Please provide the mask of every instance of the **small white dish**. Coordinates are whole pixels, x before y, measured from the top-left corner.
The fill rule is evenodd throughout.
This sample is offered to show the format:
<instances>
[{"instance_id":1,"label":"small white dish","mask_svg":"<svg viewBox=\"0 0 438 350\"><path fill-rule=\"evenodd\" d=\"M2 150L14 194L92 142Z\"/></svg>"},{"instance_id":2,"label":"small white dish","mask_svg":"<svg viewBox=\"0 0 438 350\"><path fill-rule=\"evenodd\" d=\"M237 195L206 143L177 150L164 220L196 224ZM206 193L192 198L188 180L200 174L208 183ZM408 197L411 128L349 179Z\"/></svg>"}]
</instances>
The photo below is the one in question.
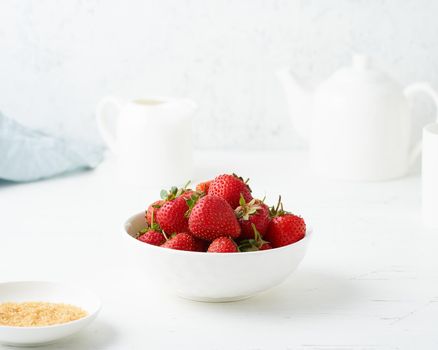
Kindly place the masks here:
<instances>
[{"instance_id":1,"label":"small white dish","mask_svg":"<svg viewBox=\"0 0 438 350\"><path fill-rule=\"evenodd\" d=\"M70 304L81 308L86 311L88 315L78 320L58 325L30 327L22 327L0 326L0 343L15 346L36 346L51 343L76 333L91 323L96 317L101 307L101 303L98 297L93 293L85 289L76 287L61 283L41 281L22 281L18 282L10 282L0 283L0 303L7 302L45 302Z\"/></svg>"},{"instance_id":2,"label":"small white dish","mask_svg":"<svg viewBox=\"0 0 438 350\"><path fill-rule=\"evenodd\" d=\"M146 276L154 279L167 290L180 296L191 300L207 302L223 302L244 299L269 289L283 282L297 267L304 257L311 234L311 230L307 230L306 235L302 240L290 245L269 250L238 253L212 253L183 251L163 248L141 242L134 237L145 225L144 213L139 213L129 218L124 225L127 246L123 248L133 252Z\"/></svg>"}]
</instances>

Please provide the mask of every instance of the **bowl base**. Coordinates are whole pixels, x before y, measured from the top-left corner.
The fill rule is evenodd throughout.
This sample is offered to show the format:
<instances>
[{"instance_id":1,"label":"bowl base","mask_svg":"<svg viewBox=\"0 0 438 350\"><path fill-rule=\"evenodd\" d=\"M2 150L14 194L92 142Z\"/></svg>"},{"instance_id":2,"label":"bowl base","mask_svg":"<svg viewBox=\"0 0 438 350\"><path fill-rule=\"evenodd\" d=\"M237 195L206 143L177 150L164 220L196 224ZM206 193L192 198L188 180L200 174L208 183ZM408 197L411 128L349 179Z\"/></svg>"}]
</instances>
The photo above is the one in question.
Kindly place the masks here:
<instances>
[{"instance_id":1,"label":"bowl base","mask_svg":"<svg viewBox=\"0 0 438 350\"><path fill-rule=\"evenodd\" d=\"M59 342L59 341L64 339L65 338L60 338L58 339L49 341L24 343L16 342L7 342L0 341L0 345L16 348L30 348L39 347L47 345L51 345Z\"/></svg>"},{"instance_id":2,"label":"bowl base","mask_svg":"<svg viewBox=\"0 0 438 350\"><path fill-rule=\"evenodd\" d=\"M209 303L221 303L238 301L246 299L251 297L254 295L250 294L252 295L245 295L232 297L218 298L201 297L195 296L182 295L178 295L179 297L193 301Z\"/></svg>"}]
</instances>

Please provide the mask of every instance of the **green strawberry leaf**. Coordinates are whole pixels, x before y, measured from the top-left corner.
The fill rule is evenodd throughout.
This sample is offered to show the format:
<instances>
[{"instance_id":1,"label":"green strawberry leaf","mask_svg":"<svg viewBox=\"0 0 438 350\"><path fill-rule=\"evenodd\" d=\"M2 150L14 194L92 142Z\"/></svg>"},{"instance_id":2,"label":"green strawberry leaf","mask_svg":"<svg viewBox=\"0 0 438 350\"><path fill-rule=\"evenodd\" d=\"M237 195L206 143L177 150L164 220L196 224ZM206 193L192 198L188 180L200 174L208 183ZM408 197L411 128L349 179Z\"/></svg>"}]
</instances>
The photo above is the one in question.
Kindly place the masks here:
<instances>
[{"instance_id":1,"label":"green strawberry leaf","mask_svg":"<svg viewBox=\"0 0 438 350\"><path fill-rule=\"evenodd\" d=\"M246 204L245 200L242 193L240 195L239 202L240 206L244 207Z\"/></svg>"},{"instance_id":2,"label":"green strawberry leaf","mask_svg":"<svg viewBox=\"0 0 438 350\"><path fill-rule=\"evenodd\" d=\"M250 239L242 240L239 245L239 251L244 252L254 251L258 251L262 245L269 242L263 240L259 232L256 228L254 223L252 223L252 227L254 231L254 239Z\"/></svg>"},{"instance_id":3,"label":"green strawberry leaf","mask_svg":"<svg viewBox=\"0 0 438 350\"><path fill-rule=\"evenodd\" d=\"M185 199L186 203L187 203L188 209L185 213L184 215L187 219L189 217L191 212L193 208L201 197L197 192L194 192L190 197Z\"/></svg>"},{"instance_id":4,"label":"green strawberry leaf","mask_svg":"<svg viewBox=\"0 0 438 350\"><path fill-rule=\"evenodd\" d=\"M163 189L163 190L160 191L160 195L161 199L166 200L168 196L168 192L167 191Z\"/></svg>"}]
</instances>

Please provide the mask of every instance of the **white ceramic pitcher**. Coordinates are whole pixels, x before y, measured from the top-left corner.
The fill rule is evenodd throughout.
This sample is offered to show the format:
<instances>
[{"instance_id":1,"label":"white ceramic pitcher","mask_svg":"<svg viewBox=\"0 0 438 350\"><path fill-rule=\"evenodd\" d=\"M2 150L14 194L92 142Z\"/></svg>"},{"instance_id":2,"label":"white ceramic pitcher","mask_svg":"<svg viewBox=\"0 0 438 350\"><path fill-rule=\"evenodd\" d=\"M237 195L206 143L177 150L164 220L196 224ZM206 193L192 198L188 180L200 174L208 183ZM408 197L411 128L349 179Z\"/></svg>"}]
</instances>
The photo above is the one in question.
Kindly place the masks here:
<instances>
[{"instance_id":1,"label":"white ceramic pitcher","mask_svg":"<svg viewBox=\"0 0 438 350\"><path fill-rule=\"evenodd\" d=\"M117 156L119 177L124 183L139 186L160 186L180 185L191 179L192 173L192 139L191 134L192 116L196 109L196 105L191 100L162 97L143 98L127 101L114 97L106 97L97 106L97 123L102 136L109 147ZM111 108L116 116L111 123Z\"/></svg>"},{"instance_id":2,"label":"white ceramic pitcher","mask_svg":"<svg viewBox=\"0 0 438 350\"><path fill-rule=\"evenodd\" d=\"M405 175L420 149L419 144L411 149L411 97L418 92L425 93L430 96L438 108L438 94L426 83L416 83L405 88L387 75L372 67L368 57L360 55L355 55L351 66L340 69L329 78L312 91L300 82L289 69L278 72L286 91L291 115L295 129L305 138L309 138L310 156L311 167L318 173L326 177L349 180L370 181L390 179Z\"/></svg>"}]
</instances>

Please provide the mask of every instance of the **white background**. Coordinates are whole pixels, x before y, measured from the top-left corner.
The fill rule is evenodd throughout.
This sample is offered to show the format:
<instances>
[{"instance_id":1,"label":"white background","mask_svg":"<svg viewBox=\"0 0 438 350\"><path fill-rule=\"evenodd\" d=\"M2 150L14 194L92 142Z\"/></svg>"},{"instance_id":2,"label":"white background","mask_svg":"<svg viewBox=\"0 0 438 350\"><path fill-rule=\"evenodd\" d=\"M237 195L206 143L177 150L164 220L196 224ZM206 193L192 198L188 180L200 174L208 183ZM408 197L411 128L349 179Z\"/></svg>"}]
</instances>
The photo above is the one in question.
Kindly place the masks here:
<instances>
[{"instance_id":1,"label":"white background","mask_svg":"<svg viewBox=\"0 0 438 350\"><path fill-rule=\"evenodd\" d=\"M314 82L326 77L339 66L348 63L351 51L370 54L377 64L404 84L417 80L428 80L438 87L438 2L433 0L375 1L317 1L243 0L239 1L167 0L154 1L132 0L71 0L67 1L51 0L30 1L24 0L1 0L0 8L0 110L26 124L59 134L90 139L97 137L94 122L94 106L102 96L115 93L127 96L153 94L191 97L201 105L192 130L197 148L247 149L288 148L300 146L300 141L292 134L282 90L273 73L279 68L289 64L300 75ZM429 113L417 118L416 133L431 113L423 100L418 108Z\"/></svg>"},{"instance_id":2,"label":"white background","mask_svg":"<svg viewBox=\"0 0 438 350\"><path fill-rule=\"evenodd\" d=\"M132 252L123 246L122 222L130 215L141 210L158 195L160 189L150 186L143 193L116 185L110 161L93 171L30 184L0 183L0 217L2 238L0 246L0 279L5 280L63 280L88 286L101 296L104 307L97 321L79 336L47 348L71 350L154 349L203 349L384 350L437 349L438 293L437 232L421 226L420 178L412 175L396 181L355 184L313 178L307 167L307 153L299 151L277 151L302 145L293 134L283 93L273 73L286 64L313 84L348 62L352 51L370 54L377 64L404 84L425 79L438 87L438 2L433 0L365 1L306 1L242 0L238 1L168 0L153 1L129 0L0 0L0 110L26 124L60 134L97 140L93 111L98 100L106 94L156 94L192 97L201 106L192 128L197 148L219 148L232 150L223 152L195 152L197 181L231 170L249 177L258 197L268 194L268 204L281 192L287 209L300 214L314 227L314 237L302 265L285 284L268 293L237 303L211 305L191 302L169 296L150 284L141 266L131 260ZM433 114L425 100L418 100L417 112L427 112L416 118L416 130ZM270 152L238 152L234 149L276 149Z\"/></svg>"}]
</instances>

